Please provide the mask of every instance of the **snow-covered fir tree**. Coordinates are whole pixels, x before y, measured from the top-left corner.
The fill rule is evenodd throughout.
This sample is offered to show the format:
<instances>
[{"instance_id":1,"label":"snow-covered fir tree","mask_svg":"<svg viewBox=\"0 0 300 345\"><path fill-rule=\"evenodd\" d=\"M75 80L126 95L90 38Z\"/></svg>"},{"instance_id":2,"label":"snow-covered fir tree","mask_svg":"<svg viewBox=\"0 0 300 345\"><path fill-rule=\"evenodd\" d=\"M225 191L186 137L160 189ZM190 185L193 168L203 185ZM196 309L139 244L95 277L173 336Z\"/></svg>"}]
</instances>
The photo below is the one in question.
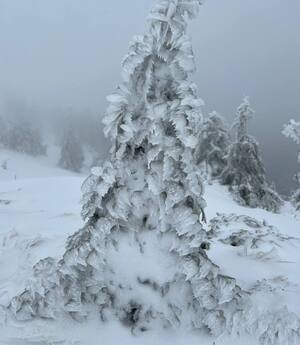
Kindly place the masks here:
<instances>
[{"instance_id":1,"label":"snow-covered fir tree","mask_svg":"<svg viewBox=\"0 0 300 345\"><path fill-rule=\"evenodd\" d=\"M70 170L76 172L80 172L83 166L84 160L84 153L81 144L77 138L72 126L71 126L65 130L61 146L60 157L58 165L63 169Z\"/></svg>"},{"instance_id":2,"label":"snow-covered fir tree","mask_svg":"<svg viewBox=\"0 0 300 345\"><path fill-rule=\"evenodd\" d=\"M201 129L199 139L199 143L197 148L196 153L197 164L202 165L204 164L206 169L208 170L208 174L213 178L219 177L222 172L227 164L227 159L228 149L230 145L230 139L228 131L226 127L224 118L216 112L212 112L208 117L204 119Z\"/></svg>"},{"instance_id":3,"label":"snow-covered fir tree","mask_svg":"<svg viewBox=\"0 0 300 345\"><path fill-rule=\"evenodd\" d=\"M84 193L82 214L87 226L69 238L63 259L57 265L51 258L40 261L34 268L35 279L24 293L13 299L10 308L18 319L28 320L34 317L55 318L63 310L80 321L93 306L105 321L115 317L134 331L146 331L154 325L207 329L210 333L217 334L239 328L238 324L243 320L242 303L244 308L247 298L232 278L222 275L218 267L210 261L205 251L207 235L203 227L205 202L203 198L203 187L194 157L202 122L200 109L202 102L197 96L196 86L187 79L194 70L194 60L191 44L186 32L186 19L197 14L200 2L195 0L160 1L151 13L149 20L150 28L146 36L136 36L130 45L128 54L123 62L123 82L109 99L110 104L105 120L105 132L113 141L110 161L94 169L82 188Z\"/></svg>"},{"instance_id":4,"label":"snow-covered fir tree","mask_svg":"<svg viewBox=\"0 0 300 345\"><path fill-rule=\"evenodd\" d=\"M237 202L243 205L251 207L261 207L267 210L275 212L279 210L282 202L280 197L271 187L267 180L264 165L261 156L259 145L255 138L247 134L247 124L254 112L250 106L249 99L246 97L240 106L238 107L237 114L233 127L236 128L236 141L230 146L228 156L227 165L222 174L221 179L223 184L228 185Z\"/></svg>"},{"instance_id":5,"label":"snow-covered fir tree","mask_svg":"<svg viewBox=\"0 0 300 345\"><path fill-rule=\"evenodd\" d=\"M284 126L283 134L287 137L292 139L298 146L299 153L298 154L298 162L300 165L300 122L296 122L295 120L291 120L288 124ZM293 202L298 210L300 210L300 172L298 172L295 177L297 184L298 182L298 187L296 191L293 193L292 198Z\"/></svg>"}]
</instances>

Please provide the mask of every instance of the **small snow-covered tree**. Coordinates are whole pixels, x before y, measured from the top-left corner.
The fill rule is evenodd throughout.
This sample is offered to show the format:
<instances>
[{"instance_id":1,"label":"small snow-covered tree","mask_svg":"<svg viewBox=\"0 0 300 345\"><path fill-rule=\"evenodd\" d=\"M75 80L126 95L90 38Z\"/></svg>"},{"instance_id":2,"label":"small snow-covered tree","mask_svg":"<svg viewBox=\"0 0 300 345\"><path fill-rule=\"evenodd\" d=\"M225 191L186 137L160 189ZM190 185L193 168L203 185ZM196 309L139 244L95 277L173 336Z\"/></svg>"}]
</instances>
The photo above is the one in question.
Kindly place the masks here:
<instances>
[{"instance_id":1,"label":"small snow-covered tree","mask_svg":"<svg viewBox=\"0 0 300 345\"><path fill-rule=\"evenodd\" d=\"M232 331L243 318L242 303L246 297L233 278L222 275L218 267L210 261L205 251L207 235L203 227L204 211L203 186L194 157L202 122L201 115L202 102L197 96L196 86L187 78L194 70L194 61L192 47L186 32L186 18L195 16L198 11L200 0L163 0L155 7L149 18L150 30L145 36L136 36L131 43L128 54L123 62L123 82L109 99L110 104L105 119L105 132L113 142L110 161L94 169L83 187L84 197L82 214L87 223L83 229L69 238L63 258L57 267L53 259L43 260L35 266L35 278L25 292L13 299L10 308L20 320L40 316L53 319L61 309L77 319L85 318L86 304L96 307L103 320L114 317L134 330L148 330L157 319L162 326L205 328L214 334Z\"/></svg>"},{"instance_id":2,"label":"small snow-covered tree","mask_svg":"<svg viewBox=\"0 0 300 345\"><path fill-rule=\"evenodd\" d=\"M221 179L222 183L229 186L237 202L243 205L251 207L261 207L270 211L277 212L282 202L277 193L272 189L267 180L264 165L261 156L258 142L252 137L247 134L247 122L252 116L254 112L251 108L248 98L245 98L242 104L238 107L236 119L233 126L236 130L236 141L230 147L228 156L227 165L222 174Z\"/></svg>"},{"instance_id":3,"label":"small snow-covered tree","mask_svg":"<svg viewBox=\"0 0 300 345\"><path fill-rule=\"evenodd\" d=\"M204 163L210 169L210 173L213 178L219 177L225 167L227 163L227 159L228 149L230 144L230 140L227 128L226 127L224 118L216 112L212 112L208 117L204 119L201 129L199 139L199 144L197 148L196 155L197 163L200 165Z\"/></svg>"},{"instance_id":4,"label":"small snow-covered tree","mask_svg":"<svg viewBox=\"0 0 300 345\"><path fill-rule=\"evenodd\" d=\"M285 125L284 127L283 134L287 137L292 139L298 146L299 153L298 154L298 162L300 165L300 122L296 122L295 120L290 120L289 124ZM298 211L299 209L300 211L300 172L298 172L295 177L299 187L297 189L292 195L292 199Z\"/></svg>"},{"instance_id":5,"label":"small snow-covered tree","mask_svg":"<svg viewBox=\"0 0 300 345\"><path fill-rule=\"evenodd\" d=\"M65 130L64 135L62 141L59 163L58 163L60 167L64 169L69 170L76 172L80 172L82 168L84 160L84 155L83 150L81 144L77 138L72 127Z\"/></svg>"},{"instance_id":6,"label":"small snow-covered tree","mask_svg":"<svg viewBox=\"0 0 300 345\"><path fill-rule=\"evenodd\" d=\"M237 110L237 114L233 127L237 129L237 134L236 132L237 137L237 141L241 142L245 137L249 136L247 134L247 126L248 122L252 117L254 113L254 111L251 107L250 105L249 98L245 97L243 101Z\"/></svg>"}]
</instances>

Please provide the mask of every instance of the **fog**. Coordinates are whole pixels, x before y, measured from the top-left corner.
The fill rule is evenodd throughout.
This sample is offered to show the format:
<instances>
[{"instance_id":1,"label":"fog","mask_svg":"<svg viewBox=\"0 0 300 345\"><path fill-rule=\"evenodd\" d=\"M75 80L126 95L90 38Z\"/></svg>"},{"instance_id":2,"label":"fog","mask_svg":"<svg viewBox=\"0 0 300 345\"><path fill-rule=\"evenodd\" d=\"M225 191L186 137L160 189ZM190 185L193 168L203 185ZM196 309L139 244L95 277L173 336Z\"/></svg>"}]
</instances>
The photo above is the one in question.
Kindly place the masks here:
<instances>
[{"instance_id":1,"label":"fog","mask_svg":"<svg viewBox=\"0 0 300 345\"><path fill-rule=\"evenodd\" d=\"M114 0L110 1L96 0L0 0L0 105L3 111L10 103L24 103L40 117L47 117L71 108L88 121L90 113L97 113L101 117L105 111L106 103L105 96L113 91L120 80L120 65L132 35L146 32L145 19L155 0ZM260 141L268 173L283 193L292 187L292 176L297 170L297 148L281 135L282 126L291 118L300 119L299 93L300 89L300 0L226 0L207 0L201 10L200 17L193 21L189 29L193 42L197 66L197 71L194 79L199 88L199 93L206 103L204 114L215 109L232 122L236 109L244 95L249 95L256 113L251 125L251 132Z\"/></svg>"}]
</instances>

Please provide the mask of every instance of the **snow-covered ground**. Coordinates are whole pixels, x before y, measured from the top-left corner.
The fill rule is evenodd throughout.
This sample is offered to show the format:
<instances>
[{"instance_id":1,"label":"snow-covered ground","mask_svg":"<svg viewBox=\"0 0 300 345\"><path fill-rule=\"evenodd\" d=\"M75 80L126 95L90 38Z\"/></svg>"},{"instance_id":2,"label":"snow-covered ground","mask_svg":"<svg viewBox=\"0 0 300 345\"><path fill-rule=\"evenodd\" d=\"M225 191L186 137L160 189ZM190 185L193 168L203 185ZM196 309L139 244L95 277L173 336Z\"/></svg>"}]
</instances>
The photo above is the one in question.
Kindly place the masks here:
<instances>
[{"instance_id":1,"label":"snow-covered ground","mask_svg":"<svg viewBox=\"0 0 300 345\"><path fill-rule=\"evenodd\" d=\"M0 306L7 306L12 297L23 291L32 274L32 267L39 259L51 256L59 259L63 252L66 238L80 228L83 224L80 215L81 184L86 176L68 172L55 167L52 161L45 158L37 159L3 150L0 153L0 163L8 159L7 169L0 168ZM258 209L251 209L239 206L233 200L225 187L214 184L206 186L205 198L208 205L206 211L208 222L217 217L219 227L214 229L214 234L208 254L212 261L219 265L223 273L236 278L237 282L242 288L255 291L254 297L257 302L257 308L263 311L281 309L285 306L300 317L300 217L296 217L292 207L286 202L280 214L274 214ZM40 320L32 322L21 323L11 320L6 321L4 307L0 307L0 344L21 345L79 344L88 345L172 345L198 344L209 345L254 345L258 342L252 338L240 338L222 337L215 340L198 332L161 330L158 326L157 330L134 336L128 329L117 323L101 324L96 317L82 324L66 319L55 322ZM243 243L235 243L234 234L243 230ZM248 218L229 216L232 214L243 215L257 219L257 224ZM210 222L209 231L214 223Z\"/></svg>"},{"instance_id":2,"label":"snow-covered ground","mask_svg":"<svg viewBox=\"0 0 300 345\"><path fill-rule=\"evenodd\" d=\"M0 161L8 159L7 169L0 168L0 292L0 304L6 304L15 293L22 291L26 280L33 264L42 258L49 256L57 256L63 252L65 239L82 225L80 214L80 187L84 177L51 166L51 162L45 158L36 159L25 155L7 151L0 151Z\"/></svg>"}]
</instances>

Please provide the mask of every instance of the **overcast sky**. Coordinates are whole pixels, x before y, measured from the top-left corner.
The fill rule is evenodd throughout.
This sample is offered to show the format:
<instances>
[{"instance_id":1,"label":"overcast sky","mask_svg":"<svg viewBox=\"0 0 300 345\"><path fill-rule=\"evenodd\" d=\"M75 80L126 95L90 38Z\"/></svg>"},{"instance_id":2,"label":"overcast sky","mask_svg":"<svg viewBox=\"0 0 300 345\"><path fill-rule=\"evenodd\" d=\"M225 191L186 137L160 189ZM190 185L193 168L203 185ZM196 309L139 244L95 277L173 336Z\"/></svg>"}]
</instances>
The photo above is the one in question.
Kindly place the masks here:
<instances>
[{"instance_id":1,"label":"overcast sky","mask_svg":"<svg viewBox=\"0 0 300 345\"><path fill-rule=\"evenodd\" d=\"M106 106L105 96L113 91L120 79L120 62L126 52L129 41L134 34L145 33L145 19L155 0L0 0L0 104L10 100L20 100L42 108L69 107L80 110L86 108L103 114ZM206 103L204 111L217 110L231 121L243 96L249 95L256 113L251 126L251 131L261 143L267 170L282 191L290 187L293 174L297 169L296 159L297 149L280 134L282 126L290 118L300 119L300 0L206 0L197 19L192 22L189 29L193 42L197 66L197 72L194 78L199 87L199 93Z\"/></svg>"}]
</instances>

